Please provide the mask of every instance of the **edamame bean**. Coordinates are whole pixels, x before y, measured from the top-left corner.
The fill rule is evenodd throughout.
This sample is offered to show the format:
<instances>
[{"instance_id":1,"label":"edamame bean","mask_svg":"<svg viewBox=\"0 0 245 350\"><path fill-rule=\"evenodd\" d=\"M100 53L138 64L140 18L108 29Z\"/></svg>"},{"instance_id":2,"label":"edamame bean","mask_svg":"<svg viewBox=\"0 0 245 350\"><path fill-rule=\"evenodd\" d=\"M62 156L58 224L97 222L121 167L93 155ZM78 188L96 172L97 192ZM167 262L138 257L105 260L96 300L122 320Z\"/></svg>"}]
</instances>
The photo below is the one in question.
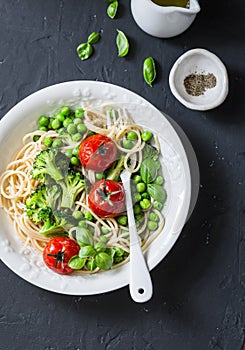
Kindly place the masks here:
<instances>
[{"instance_id":1,"label":"edamame bean","mask_svg":"<svg viewBox=\"0 0 245 350\"><path fill-rule=\"evenodd\" d=\"M150 208L151 204L150 200L145 198L146 199L144 199L140 201L140 205L143 210L146 210Z\"/></svg>"},{"instance_id":2,"label":"edamame bean","mask_svg":"<svg viewBox=\"0 0 245 350\"><path fill-rule=\"evenodd\" d=\"M67 131L70 135L75 134L77 130L76 126L72 123L70 123L67 127Z\"/></svg>"},{"instance_id":3,"label":"edamame bean","mask_svg":"<svg viewBox=\"0 0 245 350\"><path fill-rule=\"evenodd\" d=\"M127 139L132 141L136 141L138 138L137 133L135 131L131 131L127 133Z\"/></svg>"},{"instance_id":4,"label":"edamame bean","mask_svg":"<svg viewBox=\"0 0 245 350\"><path fill-rule=\"evenodd\" d=\"M117 222L121 225L126 226L128 222L127 216L125 215L121 215L123 216L118 216L116 220L117 220Z\"/></svg>"},{"instance_id":5,"label":"edamame bean","mask_svg":"<svg viewBox=\"0 0 245 350\"><path fill-rule=\"evenodd\" d=\"M61 127L61 123L58 119L54 119L52 122L52 128L55 129L59 129Z\"/></svg>"},{"instance_id":6,"label":"edamame bean","mask_svg":"<svg viewBox=\"0 0 245 350\"><path fill-rule=\"evenodd\" d=\"M71 111L69 107L67 106L63 106L61 109L60 113L64 116L66 117L69 116L69 115Z\"/></svg>"},{"instance_id":7,"label":"edamame bean","mask_svg":"<svg viewBox=\"0 0 245 350\"><path fill-rule=\"evenodd\" d=\"M75 117L78 118L83 118L84 114L84 110L81 108L77 108L79 109L76 109L75 113Z\"/></svg>"},{"instance_id":8,"label":"edamame bean","mask_svg":"<svg viewBox=\"0 0 245 350\"><path fill-rule=\"evenodd\" d=\"M70 118L66 118L63 123L63 125L66 129L68 126L68 125L72 123L72 119Z\"/></svg>"},{"instance_id":9,"label":"edamame bean","mask_svg":"<svg viewBox=\"0 0 245 350\"><path fill-rule=\"evenodd\" d=\"M81 123L77 125L77 130L79 133L83 133L86 132L87 128L83 123Z\"/></svg>"},{"instance_id":10,"label":"edamame bean","mask_svg":"<svg viewBox=\"0 0 245 350\"><path fill-rule=\"evenodd\" d=\"M62 146L62 141L59 139L57 139L53 141L52 146L54 148L58 148Z\"/></svg>"},{"instance_id":11,"label":"edamame bean","mask_svg":"<svg viewBox=\"0 0 245 350\"><path fill-rule=\"evenodd\" d=\"M85 219L89 221L92 221L93 220L93 216L90 212L86 212L84 215Z\"/></svg>"},{"instance_id":12,"label":"edamame bean","mask_svg":"<svg viewBox=\"0 0 245 350\"><path fill-rule=\"evenodd\" d=\"M133 146L133 142L130 140L127 139L123 140L123 147L126 149L131 149Z\"/></svg>"},{"instance_id":13,"label":"edamame bean","mask_svg":"<svg viewBox=\"0 0 245 350\"><path fill-rule=\"evenodd\" d=\"M134 175L132 178L132 179L136 184L142 181L142 179L140 175Z\"/></svg>"}]
</instances>

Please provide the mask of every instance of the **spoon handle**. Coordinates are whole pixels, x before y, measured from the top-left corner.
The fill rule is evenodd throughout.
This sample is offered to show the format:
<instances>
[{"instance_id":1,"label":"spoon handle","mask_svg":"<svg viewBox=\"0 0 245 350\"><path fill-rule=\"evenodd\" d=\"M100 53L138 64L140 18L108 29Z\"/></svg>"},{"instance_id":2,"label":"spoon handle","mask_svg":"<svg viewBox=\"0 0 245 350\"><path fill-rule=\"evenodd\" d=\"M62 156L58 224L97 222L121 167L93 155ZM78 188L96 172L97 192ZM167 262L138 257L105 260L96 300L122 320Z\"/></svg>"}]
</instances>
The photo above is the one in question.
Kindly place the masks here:
<instances>
[{"instance_id":1,"label":"spoon handle","mask_svg":"<svg viewBox=\"0 0 245 350\"><path fill-rule=\"evenodd\" d=\"M148 301L151 298L153 291L152 283L150 273L148 268L141 248L137 231L135 223L131 193L130 182L130 176L126 179L121 176L126 196L126 201L128 221L129 228L130 242L130 277L129 288L131 296L133 300L140 303Z\"/></svg>"}]
</instances>

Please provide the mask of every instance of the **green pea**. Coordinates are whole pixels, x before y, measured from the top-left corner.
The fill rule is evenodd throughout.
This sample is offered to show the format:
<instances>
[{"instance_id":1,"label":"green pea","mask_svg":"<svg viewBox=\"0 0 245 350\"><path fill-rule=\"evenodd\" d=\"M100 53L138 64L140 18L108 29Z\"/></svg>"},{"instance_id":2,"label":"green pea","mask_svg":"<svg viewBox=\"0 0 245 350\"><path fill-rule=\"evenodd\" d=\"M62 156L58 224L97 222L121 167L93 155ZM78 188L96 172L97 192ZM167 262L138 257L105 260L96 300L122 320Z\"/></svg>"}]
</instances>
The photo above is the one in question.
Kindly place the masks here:
<instances>
[{"instance_id":1,"label":"green pea","mask_svg":"<svg viewBox=\"0 0 245 350\"><path fill-rule=\"evenodd\" d=\"M77 210L75 210L72 214L73 218L77 220L81 219L83 217L83 213L81 211Z\"/></svg>"},{"instance_id":2,"label":"green pea","mask_svg":"<svg viewBox=\"0 0 245 350\"><path fill-rule=\"evenodd\" d=\"M78 222L78 226L82 228L87 228L87 224L85 220L81 220Z\"/></svg>"},{"instance_id":3,"label":"green pea","mask_svg":"<svg viewBox=\"0 0 245 350\"><path fill-rule=\"evenodd\" d=\"M110 230L104 226L101 226L101 230L103 234L106 234L110 232Z\"/></svg>"},{"instance_id":4,"label":"green pea","mask_svg":"<svg viewBox=\"0 0 245 350\"><path fill-rule=\"evenodd\" d=\"M158 226L157 222L153 221L149 220L151 221L148 221L147 226L150 231L155 231L158 227Z\"/></svg>"},{"instance_id":5,"label":"green pea","mask_svg":"<svg viewBox=\"0 0 245 350\"><path fill-rule=\"evenodd\" d=\"M141 213L141 206L139 204L135 204L133 208L134 214L137 215Z\"/></svg>"},{"instance_id":6,"label":"green pea","mask_svg":"<svg viewBox=\"0 0 245 350\"><path fill-rule=\"evenodd\" d=\"M71 135L76 133L77 129L75 125L71 123L67 126L67 132Z\"/></svg>"},{"instance_id":7,"label":"green pea","mask_svg":"<svg viewBox=\"0 0 245 350\"><path fill-rule=\"evenodd\" d=\"M82 137L81 133L74 133L76 134L72 135L72 139L75 143L76 142L80 141Z\"/></svg>"},{"instance_id":8,"label":"green pea","mask_svg":"<svg viewBox=\"0 0 245 350\"><path fill-rule=\"evenodd\" d=\"M40 139L40 135L34 135L33 137L33 141L36 142Z\"/></svg>"},{"instance_id":9,"label":"green pea","mask_svg":"<svg viewBox=\"0 0 245 350\"><path fill-rule=\"evenodd\" d=\"M80 162L78 158L74 156L73 155L70 159L70 163L73 165L78 166L80 165Z\"/></svg>"},{"instance_id":10,"label":"green pea","mask_svg":"<svg viewBox=\"0 0 245 350\"><path fill-rule=\"evenodd\" d=\"M141 135L141 139L146 142L150 140L152 138L153 134L149 131L143 131Z\"/></svg>"},{"instance_id":11,"label":"green pea","mask_svg":"<svg viewBox=\"0 0 245 350\"><path fill-rule=\"evenodd\" d=\"M146 210L150 208L151 204L150 200L145 198L146 199L144 199L140 201L140 205L143 210Z\"/></svg>"},{"instance_id":12,"label":"green pea","mask_svg":"<svg viewBox=\"0 0 245 350\"><path fill-rule=\"evenodd\" d=\"M91 212L86 212L84 215L85 219L89 221L92 221L93 219L93 214L92 216Z\"/></svg>"},{"instance_id":13,"label":"green pea","mask_svg":"<svg viewBox=\"0 0 245 350\"><path fill-rule=\"evenodd\" d=\"M63 123L63 125L66 129L68 126L68 125L72 123L72 119L70 118L66 118Z\"/></svg>"},{"instance_id":14,"label":"green pea","mask_svg":"<svg viewBox=\"0 0 245 350\"><path fill-rule=\"evenodd\" d=\"M99 180L103 179L105 176L103 172L99 172L95 174L96 179Z\"/></svg>"},{"instance_id":15,"label":"green pea","mask_svg":"<svg viewBox=\"0 0 245 350\"><path fill-rule=\"evenodd\" d=\"M75 110L75 117L78 118L83 118L84 114L84 110L81 108L79 108Z\"/></svg>"},{"instance_id":16,"label":"green pea","mask_svg":"<svg viewBox=\"0 0 245 350\"><path fill-rule=\"evenodd\" d=\"M72 155L74 156L78 156L80 145L76 146L72 151Z\"/></svg>"},{"instance_id":17,"label":"green pea","mask_svg":"<svg viewBox=\"0 0 245 350\"><path fill-rule=\"evenodd\" d=\"M81 123L77 125L77 130L79 133L83 133L86 132L87 128L84 124Z\"/></svg>"},{"instance_id":18,"label":"green pea","mask_svg":"<svg viewBox=\"0 0 245 350\"><path fill-rule=\"evenodd\" d=\"M123 57L127 55L129 50L129 43L127 38L125 34L121 31L117 29L118 34L117 35L116 39L116 43L118 50L118 57Z\"/></svg>"},{"instance_id":19,"label":"green pea","mask_svg":"<svg viewBox=\"0 0 245 350\"><path fill-rule=\"evenodd\" d=\"M73 123L76 125L83 123L82 122L81 118L74 118Z\"/></svg>"},{"instance_id":20,"label":"green pea","mask_svg":"<svg viewBox=\"0 0 245 350\"><path fill-rule=\"evenodd\" d=\"M136 184L142 181L142 179L140 175L134 175L132 178L132 179Z\"/></svg>"},{"instance_id":21,"label":"green pea","mask_svg":"<svg viewBox=\"0 0 245 350\"><path fill-rule=\"evenodd\" d=\"M127 139L132 141L136 141L138 138L138 136L136 132L135 131L131 131L127 133Z\"/></svg>"},{"instance_id":22,"label":"green pea","mask_svg":"<svg viewBox=\"0 0 245 350\"><path fill-rule=\"evenodd\" d=\"M80 44L77 48L77 53L79 57L81 60L85 60L89 58L92 54L93 52L93 48L91 44L89 43L84 43Z\"/></svg>"},{"instance_id":23,"label":"green pea","mask_svg":"<svg viewBox=\"0 0 245 350\"><path fill-rule=\"evenodd\" d=\"M92 44L94 44L98 42L100 38L100 34L97 32L92 32L89 36L87 40L87 43Z\"/></svg>"},{"instance_id":24,"label":"green pea","mask_svg":"<svg viewBox=\"0 0 245 350\"><path fill-rule=\"evenodd\" d=\"M52 128L55 129L59 129L60 128L62 124L61 123L58 119L54 119L52 122Z\"/></svg>"},{"instance_id":25,"label":"green pea","mask_svg":"<svg viewBox=\"0 0 245 350\"><path fill-rule=\"evenodd\" d=\"M58 148L62 146L62 141L59 139L57 139L53 141L52 146L54 148Z\"/></svg>"},{"instance_id":26,"label":"green pea","mask_svg":"<svg viewBox=\"0 0 245 350\"><path fill-rule=\"evenodd\" d=\"M47 131L49 129L45 126L40 126L39 125L38 130L44 131Z\"/></svg>"},{"instance_id":27,"label":"green pea","mask_svg":"<svg viewBox=\"0 0 245 350\"><path fill-rule=\"evenodd\" d=\"M66 157L68 158L72 158L73 153L72 155L72 149L67 149L65 152Z\"/></svg>"},{"instance_id":28,"label":"green pea","mask_svg":"<svg viewBox=\"0 0 245 350\"><path fill-rule=\"evenodd\" d=\"M149 199L150 197L150 196L147 192L143 192L141 195L142 199L146 198Z\"/></svg>"},{"instance_id":29,"label":"green pea","mask_svg":"<svg viewBox=\"0 0 245 350\"><path fill-rule=\"evenodd\" d=\"M126 226L128 222L128 219L126 215L121 215L123 216L118 216L117 219L116 219L119 224L123 226Z\"/></svg>"},{"instance_id":30,"label":"green pea","mask_svg":"<svg viewBox=\"0 0 245 350\"><path fill-rule=\"evenodd\" d=\"M133 196L133 201L134 203L139 202L142 198L140 193L134 193Z\"/></svg>"},{"instance_id":31,"label":"green pea","mask_svg":"<svg viewBox=\"0 0 245 350\"><path fill-rule=\"evenodd\" d=\"M46 128L49 124L49 118L43 115L41 117L40 115L38 122L40 126L46 126Z\"/></svg>"},{"instance_id":32,"label":"green pea","mask_svg":"<svg viewBox=\"0 0 245 350\"><path fill-rule=\"evenodd\" d=\"M65 116L63 114L59 113L54 117L62 123L64 122L65 118Z\"/></svg>"},{"instance_id":33,"label":"green pea","mask_svg":"<svg viewBox=\"0 0 245 350\"><path fill-rule=\"evenodd\" d=\"M130 140L126 140L128 139L124 140L123 141L123 147L126 149L131 149L133 146L133 142Z\"/></svg>"},{"instance_id":34,"label":"green pea","mask_svg":"<svg viewBox=\"0 0 245 350\"><path fill-rule=\"evenodd\" d=\"M53 117L49 119L49 122L48 129L53 129L52 125L52 121L53 122L55 118L54 119Z\"/></svg>"},{"instance_id":35,"label":"green pea","mask_svg":"<svg viewBox=\"0 0 245 350\"><path fill-rule=\"evenodd\" d=\"M65 117L69 116L71 112L70 108L67 106L63 106L61 109L60 113Z\"/></svg>"},{"instance_id":36,"label":"green pea","mask_svg":"<svg viewBox=\"0 0 245 350\"><path fill-rule=\"evenodd\" d=\"M149 86L152 87L152 84L156 77L156 71L154 59L151 57L149 57L145 59L143 65L143 75L144 79Z\"/></svg>"},{"instance_id":37,"label":"green pea","mask_svg":"<svg viewBox=\"0 0 245 350\"><path fill-rule=\"evenodd\" d=\"M159 217L157 213L151 212L149 216L150 221L158 222L159 221Z\"/></svg>"},{"instance_id":38,"label":"green pea","mask_svg":"<svg viewBox=\"0 0 245 350\"><path fill-rule=\"evenodd\" d=\"M164 178L161 176L157 176L157 177L155 181L156 184L161 185L164 183Z\"/></svg>"},{"instance_id":39,"label":"green pea","mask_svg":"<svg viewBox=\"0 0 245 350\"><path fill-rule=\"evenodd\" d=\"M146 186L145 183L141 182L140 182L136 184L136 188L139 193L144 192L146 190Z\"/></svg>"},{"instance_id":40,"label":"green pea","mask_svg":"<svg viewBox=\"0 0 245 350\"><path fill-rule=\"evenodd\" d=\"M53 142L53 139L49 137L45 138L44 138L43 142L44 146L49 147L51 147Z\"/></svg>"},{"instance_id":41,"label":"green pea","mask_svg":"<svg viewBox=\"0 0 245 350\"><path fill-rule=\"evenodd\" d=\"M158 210L160 210L158 211L162 210L163 206L163 204L158 201L154 201L153 203L153 207Z\"/></svg>"}]
</instances>

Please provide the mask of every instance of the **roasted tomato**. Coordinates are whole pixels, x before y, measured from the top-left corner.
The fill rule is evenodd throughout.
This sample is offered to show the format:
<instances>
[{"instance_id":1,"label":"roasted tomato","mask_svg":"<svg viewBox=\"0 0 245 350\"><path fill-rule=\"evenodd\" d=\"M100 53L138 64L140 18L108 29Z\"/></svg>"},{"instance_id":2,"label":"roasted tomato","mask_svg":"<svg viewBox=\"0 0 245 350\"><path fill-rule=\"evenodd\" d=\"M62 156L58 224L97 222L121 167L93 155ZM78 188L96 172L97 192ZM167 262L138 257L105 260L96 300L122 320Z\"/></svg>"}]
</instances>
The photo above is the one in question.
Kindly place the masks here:
<instances>
[{"instance_id":1,"label":"roasted tomato","mask_svg":"<svg viewBox=\"0 0 245 350\"><path fill-rule=\"evenodd\" d=\"M104 180L104 179L95 183L91 189L88 198L88 202L89 206L94 213L99 216L103 218L107 218L114 217L121 214L125 209L125 194L124 190L123 183L110 180Z\"/></svg>"},{"instance_id":2,"label":"roasted tomato","mask_svg":"<svg viewBox=\"0 0 245 350\"><path fill-rule=\"evenodd\" d=\"M100 134L96 134L90 136L83 140L79 148L79 153L78 153L81 164L88 169L98 172L101 172L109 168L116 159L117 155L117 148L115 144L109 137Z\"/></svg>"},{"instance_id":3,"label":"roasted tomato","mask_svg":"<svg viewBox=\"0 0 245 350\"><path fill-rule=\"evenodd\" d=\"M74 255L78 255L80 247L76 242L68 238L64 237L55 237L50 240L45 247L43 254L43 259L46 265L52 270L60 274L68 274L75 271L68 266L69 261Z\"/></svg>"}]
</instances>

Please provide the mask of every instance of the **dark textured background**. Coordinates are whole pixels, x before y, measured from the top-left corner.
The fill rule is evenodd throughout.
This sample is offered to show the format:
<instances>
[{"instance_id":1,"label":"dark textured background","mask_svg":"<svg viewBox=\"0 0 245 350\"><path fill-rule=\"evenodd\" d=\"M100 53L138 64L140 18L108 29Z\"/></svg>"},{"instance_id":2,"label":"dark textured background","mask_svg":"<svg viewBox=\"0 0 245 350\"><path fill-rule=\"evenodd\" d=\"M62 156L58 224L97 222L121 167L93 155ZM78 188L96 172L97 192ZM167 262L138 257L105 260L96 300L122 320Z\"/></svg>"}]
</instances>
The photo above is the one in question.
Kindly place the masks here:
<instances>
[{"instance_id":1,"label":"dark textured background","mask_svg":"<svg viewBox=\"0 0 245 350\"><path fill-rule=\"evenodd\" d=\"M59 295L34 287L18 277L1 262L0 266L0 350L7 350L79 350L115 349L156 350L240 350L243 346L244 337L245 243L244 239L245 221L244 175L245 145L245 28L244 24L245 8L243 1L200 0L201 10L192 26L180 36L169 39L159 39L148 36L137 27L131 16L129 0L121 0L117 19L111 20L106 15L106 3L102 0L0 0L0 117L4 116L7 111L23 98L39 89L58 82L82 79L98 80L117 84L138 93L172 117L184 130L191 141L197 155L201 176L200 194L195 211L183 231L177 243L165 259L152 272L154 287L154 297L146 304L136 304L130 299L127 287L104 295L81 297ZM230 82L230 93L224 104L218 108L205 112L191 111L180 104L171 94L168 83L169 72L176 59L187 50L198 47L205 48L217 54L227 66ZM76 54L76 46L85 40L90 32L101 30L101 40L96 44L94 55L87 61L81 62ZM142 61L151 54L156 60L158 75L153 88L148 87L142 77ZM130 40L130 54L125 58L118 58L115 44L116 28L123 30Z\"/></svg>"}]
</instances>

